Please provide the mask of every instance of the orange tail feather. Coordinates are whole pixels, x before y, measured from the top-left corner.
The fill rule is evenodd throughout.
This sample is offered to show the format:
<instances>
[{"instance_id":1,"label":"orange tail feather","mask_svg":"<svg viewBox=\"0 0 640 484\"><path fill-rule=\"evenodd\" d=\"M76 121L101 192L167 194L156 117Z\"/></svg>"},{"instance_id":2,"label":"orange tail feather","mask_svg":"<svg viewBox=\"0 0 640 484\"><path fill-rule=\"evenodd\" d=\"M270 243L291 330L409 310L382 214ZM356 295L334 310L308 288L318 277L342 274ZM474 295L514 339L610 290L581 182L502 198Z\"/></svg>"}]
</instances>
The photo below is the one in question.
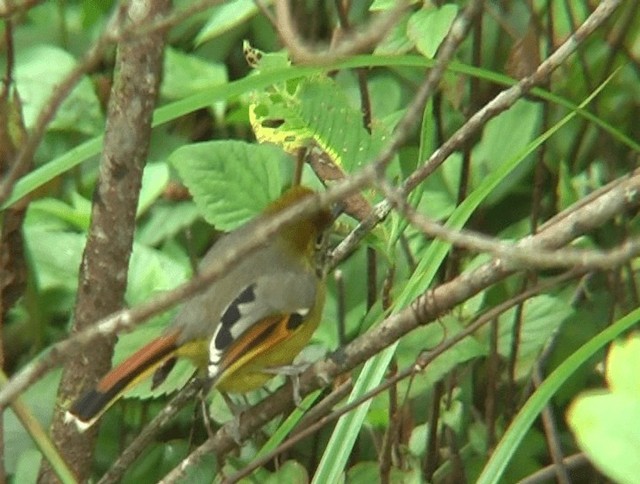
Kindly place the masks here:
<instances>
[{"instance_id":1,"label":"orange tail feather","mask_svg":"<svg viewBox=\"0 0 640 484\"><path fill-rule=\"evenodd\" d=\"M80 430L84 430L92 425L124 392L149 375L174 356L177 350L176 345L179 333L175 332L157 338L139 350L104 376L95 388L91 390L74 402L67 414L67 419L75 421Z\"/></svg>"}]
</instances>

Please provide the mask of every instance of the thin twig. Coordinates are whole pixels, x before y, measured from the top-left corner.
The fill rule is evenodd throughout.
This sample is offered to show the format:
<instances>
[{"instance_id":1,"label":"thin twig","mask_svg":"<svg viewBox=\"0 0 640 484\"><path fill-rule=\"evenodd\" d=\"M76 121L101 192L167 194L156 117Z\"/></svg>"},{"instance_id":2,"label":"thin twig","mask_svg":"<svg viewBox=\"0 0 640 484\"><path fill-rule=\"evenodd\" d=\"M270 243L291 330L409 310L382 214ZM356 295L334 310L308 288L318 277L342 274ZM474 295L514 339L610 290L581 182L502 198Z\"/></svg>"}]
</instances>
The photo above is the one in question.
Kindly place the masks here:
<instances>
[{"instance_id":1,"label":"thin twig","mask_svg":"<svg viewBox=\"0 0 640 484\"><path fill-rule=\"evenodd\" d=\"M537 484L547 482L555 477L556 473L555 468L555 464L551 464L522 479L517 484ZM584 453L579 453L567 457L563 459L563 464L568 470L572 470L581 467L590 465L590 461Z\"/></svg>"},{"instance_id":2,"label":"thin twig","mask_svg":"<svg viewBox=\"0 0 640 484\"><path fill-rule=\"evenodd\" d=\"M407 6L406 0L398 1L394 8L373 20L364 28L360 31L356 31L342 39L340 43L329 50L324 47L319 50L307 45L299 36L292 20L288 0L276 0L275 5L275 17L277 21L277 30L291 57L297 64L309 64L322 65L331 63L346 56L364 52L368 50L382 40L401 17Z\"/></svg>"},{"instance_id":3,"label":"thin twig","mask_svg":"<svg viewBox=\"0 0 640 484\"><path fill-rule=\"evenodd\" d=\"M556 479L559 484L570 484L571 480L569 477L562 453L560 438L554 415L552 411L551 405L547 404L543 409L541 415L546 440L550 455L554 464L555 475ZM537 363L533 366L532 378L535 388L539 387L543 380L539 364Z\"/></svg>"},{"instance_id":4,"label":"thin twig","mask_svg":"<svg viewBox=\"0 0 640 484\"><path fill-rule=\"evenodd\" d=\"M631 259L640 254L640 238L631 238L614 248L606 251L591 249L559 249L547 250L529 247L531 236L523 239L515 244L509 243L468 230L453 230L442 225L417 212L401 194L400 190L393 188L390 184L380 181L378 186L384 194L405 217L417 228L427 235L476 252L487 252L500 259L514 269L544 269L562 267L579 267L593 269L609 269L621 266ZM630 197L638 197L639 193L629 193Z\"/></svg>"}]
</instances>

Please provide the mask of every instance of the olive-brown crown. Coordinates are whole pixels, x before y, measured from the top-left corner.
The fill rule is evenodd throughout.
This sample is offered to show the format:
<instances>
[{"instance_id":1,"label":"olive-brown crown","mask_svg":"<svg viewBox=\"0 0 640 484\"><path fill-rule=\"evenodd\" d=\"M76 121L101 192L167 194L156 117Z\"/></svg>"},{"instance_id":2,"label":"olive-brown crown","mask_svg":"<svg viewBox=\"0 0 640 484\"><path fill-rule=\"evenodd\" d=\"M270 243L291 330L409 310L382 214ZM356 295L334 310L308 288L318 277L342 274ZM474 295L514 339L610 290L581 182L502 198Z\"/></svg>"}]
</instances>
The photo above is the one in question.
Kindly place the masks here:
<instances>
[{"instance_id":1,"label":"olive-brown crown","mask_svg":"<svg viewBox=\"0 0 640 484\"><path fill-rule=\"evenodd\" d=\"M330 226L333 221L334 217L329 209L324 208L320 210L294 222L286 225L280 232L283 239L287 241L297 253L308 255L312 255L316 240L322 233L326 229ZM312 197L316 192L304 186L294 186L288 190L279 198L268 205L264 212L267 215L274 215L295 204L306 198Z\"/></svg>"}]
</instances>

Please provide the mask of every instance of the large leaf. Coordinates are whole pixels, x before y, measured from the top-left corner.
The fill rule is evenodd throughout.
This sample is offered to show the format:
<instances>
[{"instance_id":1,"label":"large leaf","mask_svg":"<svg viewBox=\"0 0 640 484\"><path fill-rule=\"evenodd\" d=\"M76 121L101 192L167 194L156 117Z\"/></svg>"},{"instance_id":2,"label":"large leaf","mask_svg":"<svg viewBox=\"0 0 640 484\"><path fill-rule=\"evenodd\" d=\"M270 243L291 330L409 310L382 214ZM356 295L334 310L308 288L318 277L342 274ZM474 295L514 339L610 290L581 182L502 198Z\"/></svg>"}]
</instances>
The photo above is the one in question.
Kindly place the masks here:
<instances>
[{"instance_id":1,"label":"large leaf","mask_svg":"<svg viewBox=\"0 0 640 484\"><path fill-rule=\"evenodd\" d=\"M535 136L542 111L540 104L523 100L519 100L508 110L488 122L483 132L481 142L473 149L473 165L471 171L474 186L478 186L484 179L506 162L524 151ZM504 179L492 192L485 203L494 203L510 192L513 188L523 177L529 173L533 157L529 157L527 162L519 164L510 176Z\"/></svg>"},{"instance_id":2,"label":"large leaf","mask_svg":"<svg viewBox=\"0 0 640 484\"><path fill-rule=\"evenodd\" d=\"M625 483L635 483L640 472L640 427L629 423L640 421L640 387L637 376L640 371L640 336L630 338L624 343L612 345L607 361L607 378L610 392L601 391L580 396L572 405L567 416L568 422L573 431L580 446L587 454L592 462L607 475L618 482Z\"/></svg>"},{"instance_id":3,"label":"large leaf","mask_svg":"<svg viewBox=\"0 0 640 484\"><path fill-rule=\"evenodd\" d=\"M17 466L24 466L24 455L30 452L31 458L41 454L36 450L35 444L12 410L9 409L3 413L3 433L5 453L4 457L5 471L10 474L14 472ZM33 384L22 397L24 403L40 424L45 428L50 424L54 408L55 397L60 380L61 370L55 370ZM26 472L25 468L20 472Z\"/></svg>"},{"instance_id":4,"label":"large leaf","mask_svg":"<svg viewBox=\"0 0 640 484\"><path fill-rule=\"evenodd\" d=\"M228 82L226 68L221 64L208 62L194 55L188 55L174 49L169 48L165 50L164 67L164 74L161 89L161 94L166 97L172 99L181 99L193 94Z\"/></svg>"},{"instance_id":5,"label":"large leaf","mask_svg":"<svg viewBox=\"0 0 640 484\"><path fill-rule=\"evenodd\" d=\"M549 341L551 337L564 321L573 311L571 307L560 299L546 295L540 295L527 300L524 304L516 365L516 378L521 379L527 377L540 352ZM498 344L498 353L507 360L510 356L513 337L513 328L519 311L514 307L504 313L499 317ZM484 327L477 333L483 336L487 347L489 346L490 332L489 327Z\"/></svg>"},{"instance_id":6,"label":"large leaf","mask_svg":"<svg viewBox=\"0 0 640 484\"><path fill-rule=\"evenodd\" d=\"M413 40L407 35L408 24L412 14L406 12L394 25L386 36L376 47L374 51L376 55L396 55L405 54L413 48L415 44Z\"/></svg>"},{"instance_id":7,"label":"large leaf","mask_svg":"<svg viewBox=\"0 0 640 484\"><path fill-rule=\"evenodd\" d=\"M63 50L49 45L40 45L22 51L17 58L15 73L16 84L22 100L25 124L29 128L33 126L42 108L57 86L74 67L76 62L72 56ZM103 129L103 120L99 102L89 79L83 77L76 87L66 99L58 110L54 119L48 129L54 129L76 131L89 135L95 135Z\"/></svg>"},{"instance_id":8,"label":"large leaf","mask_svg":"<svg viewBox=\"0 0 640 484\"><path fill-rule=\"evenodd\" d=\"M85 242L85 236L77 233L43 230L36 227L26 229L26 243L32 259L39 289L43 291L53 289L63 289L71 293L76 291L77 281L81 257Z\"/></svg>"},{"instance_id":9,"label":"large leaf","mask_svg":"<svg viewBox=\"0 0 640 484\"><path fill-rule=\"evenodd\" d=\"M147 163L144 169L141 190L139 196L137 211L138 216L149 208L163 193L169 181L169 169L166 163L161 162L157 163Z\"/></svg>"},{"instance_id":10,"label":"large leaf","mask_svg":"<svg viewBox=\"0 0 640 484\"><path fill-rule=\"evenodd\" d=\"M567 418L580 446L599 469L617 482L627 484L637 483L640 475L640 427L636 425L640 418L640 399L613 392L607 393L586 395L577 400L571 408Z\"/></svg>"},{"instance_id":11,"label":"large leaf","mask_svg":"<svg viewBox=\"0 0 640 484\"><path fill-rule=\"evenodd\" d=\"M195 44L199 45L212 39L243 23L258 12L258 7L253 0L231 0L211 9L209 19L206 24L198 34L195 40ZM271 2L265 2L266 5Z\"/></svg>"},{"instance_id":12,"label":"large leaf","mask_svg":"<svg viewBox=\"0 0 640 484\"><path fill-rule=\"evenodd\" d=\"M361 166L372 160L380 150L383 143L384 133L374 131L372 135L362 126L362 112L350 105L347 97L334 81L325 76L316 76L305 80L291 93L288 88L258 95L250 110L252 125L258 139L280 145L289 152L295 152L298 148L307 146L313 142L329 155L335 163L342 166L348 171Z\"/></svg>"},{"instance_id":13,"label":"large leaf","mask_svg":"<svg viewBox=\"0 0 640 484\"><path fill-rule=\"evenodd\" d=\"M188 145L180 148L170 155L169 160L175 167L191 193L196 204L206 220L220 230L228 231L237 227L258 214L271 201L280 195L282 183L280 172L280 164L288 161L284 151L270 145L259 145L236 141L215 141Z\"/></svg>"},{"instance_id":14,"label":"large leaf","mask_svg":"<svg viewBox=\"0 0 640 484\"><path fill-rule=\"evenodd\" d=\"M416 43L416 47L425 57L433 58L438 48L446 36L457 14L458 7L453 4L446 4L439 8L424 8L414 13L409 20L407 28L407 35Z\"/></svg>"},{"instance_id":15,"label":"large leaf","mask_svg":"<svg viewBox=\"0 0 640 484\"><path fill-rule=\"evenodd\" d=\"M143 226L139 228L136 234L138 242L150 246L154 246L175 235L188 227L200 217L198 210L194 203L190 201L184 201L175 203L171 205L164 205L158 204L151 209L148 219Z\"/></svg>"}]
</instances>

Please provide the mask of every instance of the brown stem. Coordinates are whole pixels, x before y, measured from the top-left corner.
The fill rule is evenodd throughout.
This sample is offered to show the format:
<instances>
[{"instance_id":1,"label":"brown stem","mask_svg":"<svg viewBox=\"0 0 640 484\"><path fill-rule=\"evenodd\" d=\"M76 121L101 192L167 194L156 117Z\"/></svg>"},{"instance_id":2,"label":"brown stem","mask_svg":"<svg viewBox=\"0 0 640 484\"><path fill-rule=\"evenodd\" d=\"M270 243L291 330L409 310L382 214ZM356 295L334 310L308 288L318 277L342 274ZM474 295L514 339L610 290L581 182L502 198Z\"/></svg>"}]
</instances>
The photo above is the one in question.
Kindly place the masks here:
<instances>
[{"instance_id":1,"label":"brown stem","mask_svg":"<svg viewBox=\"0 0 640 484\"><path fill-rule=\"evenodd\" d=\"M91 225L80 269L79 283L72 331L77 332L89 327L92 323L122 308L126 286L142 172L146 161L151 131L151 122L161 77L164 42L164 31L143 38L123 42L118 46L117 73L110 98L103 153L101 158L99 177L94 194ZM115 337L109 336L96 341L75 358L69 359L64 367L57 401L69 401L97 382L110 366ZM54 416L52 427L53 440L80 480L85 481L90 474L97 428L81 435L74 426L64 423L64 409L58 408ZM127 17L132 24L144 24L169 11L170 1L164 0L155 2L131 1ZM53 482L54 478L49 467L44 464L39 478L40 482Z\"/></svg>"}]
</instances>

